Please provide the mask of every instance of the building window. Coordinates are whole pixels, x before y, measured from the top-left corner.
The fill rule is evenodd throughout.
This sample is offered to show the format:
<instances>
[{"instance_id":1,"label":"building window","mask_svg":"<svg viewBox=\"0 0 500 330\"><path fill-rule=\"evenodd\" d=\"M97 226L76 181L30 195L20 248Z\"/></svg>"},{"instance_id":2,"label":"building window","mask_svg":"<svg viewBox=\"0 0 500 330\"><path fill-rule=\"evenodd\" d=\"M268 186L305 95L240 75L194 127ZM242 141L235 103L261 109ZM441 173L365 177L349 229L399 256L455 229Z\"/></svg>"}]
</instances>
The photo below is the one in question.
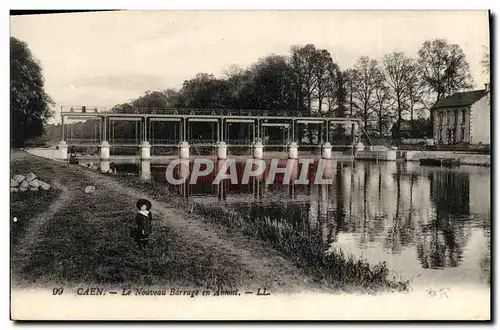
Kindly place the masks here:
<instances>
[{"instance_id":1,"label":"building window","mask_svg":"<svg viewBox=\"0 0 500 330\"><path fill-rule=\"evenodd\" d=\"M464 108L462 111L462 123L465 123L466 111Z\"/></svg>"},{"instance_id":2,"label":"building window","mask_svg":"<svg viewBox=\"0 0 500 330\"><path fill-rule=\"evenodd\" d=\"M458 122L458 111L455 111L454 114L454 124L456 125Z\"/></svg>"},{"instance_id":3,"label":"building window","mask_svg":"<svg viewBox=\"0 0 500 330\"><path fill-rule=\"evenodd\" d=\"M450 124L451 120L450 121L451 115L451 111L448 111L447 116L447 122L445 123Z\"/></svg>"},{"instance_id":4,"label":"building window","mask_svg":"<svg viewBox=\"0 0 500 330\"><path fill-rule=\"evenodd\" d=\"M463 141L461 142L465 141L465 128L463 127L461 127L460 134L460 141Z\"/></svg>"}]
</instances>

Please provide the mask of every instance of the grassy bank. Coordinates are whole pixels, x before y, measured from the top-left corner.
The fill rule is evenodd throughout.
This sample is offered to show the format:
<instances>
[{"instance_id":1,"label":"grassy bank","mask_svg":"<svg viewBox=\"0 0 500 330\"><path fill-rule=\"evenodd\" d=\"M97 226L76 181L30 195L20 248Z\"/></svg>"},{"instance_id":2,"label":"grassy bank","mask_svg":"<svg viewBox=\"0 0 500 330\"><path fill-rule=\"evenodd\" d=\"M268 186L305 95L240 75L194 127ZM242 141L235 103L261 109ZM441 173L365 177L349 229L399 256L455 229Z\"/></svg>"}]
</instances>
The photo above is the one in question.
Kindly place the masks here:
<instances>
[{"instance_id":1,"label":"grassy bank","mask_svg":"<svg viewBox=\"0 0 500 330\"><path fill-rule=\"evenodd\" d=\"M14 276L18 285L45 286L52 284L75 286L87 283L111 286L175 286L188 288L227 289L255 286L308 288L313 287L329 288L341 291L376 292L382 290L407 290L409 285L388 278L388 270L384 264L374 266L346 255L339 250L325 256L324 245L304 231L299 230L286 221L275 221L268 218L250 218L225 205L206 205L194 204L168 192L165 187L143 182L137 177L122 177L104 175L79 166L67 166L62 169L60 163L21 153L12 158L11 166L21 173L30 170L49 181L56 178L67 190L68 197L53 214L37 227L36 235L28 236L20 234L13 244L12 263ZM135 205L138 194L150 196L155 206L153 212L156 222L148 251L140 251L128 234L136 212ZM96 185L96 191L90 195L83 193L86 185ZM32 212L37 213L40 207L34 207ZM39 201L44 205L51 201Z\"/></svg>"},{"instance_id":2,"label":"grassy bank","mask_svg":"<svg viewBox=\"0 0 500 330\"><path fill-rule=\"evenodd\" d=\"M344 291L376 292L382 290L408 291L409 287L409 281L403 282L388 278L389 270L384 263L372 266L366 261L345 255L341 250L335 250L329 254L325 254L325 247L321 239L313 237L303 229L297 228L285 220L276 221L268 217L252 217L238 213L233 207L224 204L210 205L195 203L168 192L163 186L159 187L153 182L145 182L136 177L122 177L118 179L125 184L143 191L158 199L168 199L170 204L194 214L202 216L203 221L215 225L222 231L229 233L241 233L248 237L256 238L286 255L298 268L302 269L316 281L328 287Z\"/></svg>"},{"instance_id":3,"label":"grassy bank","mask_svg":"<svg viewBox=\"0 0 500 330\"><path fill-rule=\"evenodd\" d=\"M147 251L139 250L129 235L129 230L135 215L135 200L124 194L108 189L105 184L101 184L98 177L87 175L88 170L75 166L69 166L62 169L60 163L31 156L25 153L16 152L12 154L11 166L14 174L32 171L49 182L56 179L67 188L72 197L59 207L57 212L47 219L40 219L36 232L31 235L26 235L26 229L33 225L31 220L36 216L42 214L56 198L57 193L42 195L35 194L11 196L11 209L21 221L12 226L11 255L12 277L16 286L34 286L65 285L69 287L84 284L115 286L159 286L163 285L214 289L220 287L228 288L239 287L248 272L237 259L218 250L209 248L200 241L192 241L181 236L167 226L156 226L150 246ZM91 184L97 187L95 194L89 195L84 193L84 188Z\"/></svg>"}]
</instances>

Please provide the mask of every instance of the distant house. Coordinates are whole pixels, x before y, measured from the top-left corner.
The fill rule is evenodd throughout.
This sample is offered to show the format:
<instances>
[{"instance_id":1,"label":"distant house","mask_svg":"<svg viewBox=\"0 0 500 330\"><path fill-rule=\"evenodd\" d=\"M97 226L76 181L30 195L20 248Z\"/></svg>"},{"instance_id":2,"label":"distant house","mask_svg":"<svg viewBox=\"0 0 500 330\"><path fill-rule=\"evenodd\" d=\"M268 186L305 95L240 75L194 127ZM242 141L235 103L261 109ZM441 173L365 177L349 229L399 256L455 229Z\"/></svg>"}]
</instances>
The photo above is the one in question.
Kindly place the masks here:
<instances>
[{"instance_id":1,"label":"distant house","mask_svg":"<svg viewBox=\"0 0 500 330\"><path fill-rule=\"evenodd\" d=\"M490 112L489 89L487 84L485 89L465 92L457 92L437 102L430 110L433 111L434 119L433 126L434 138L437 144L454 144L458 143L479 144L490 144Z\"/></svg>"}]
</instances>

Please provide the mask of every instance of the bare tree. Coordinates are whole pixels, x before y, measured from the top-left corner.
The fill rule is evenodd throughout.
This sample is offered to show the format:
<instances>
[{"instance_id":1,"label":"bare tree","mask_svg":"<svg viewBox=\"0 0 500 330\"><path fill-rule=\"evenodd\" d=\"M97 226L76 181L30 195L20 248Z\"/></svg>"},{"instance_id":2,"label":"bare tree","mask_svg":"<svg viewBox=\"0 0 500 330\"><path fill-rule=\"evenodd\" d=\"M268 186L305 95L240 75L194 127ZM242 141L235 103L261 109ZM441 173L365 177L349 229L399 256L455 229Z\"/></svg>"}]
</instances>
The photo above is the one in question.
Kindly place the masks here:
<instances>
[{"instance_id":1,"label":"bare tree","mask_svg":"<svg viewBox=\"0 0 500 330\"><path fill-rule=\"evenodd\" d=\"M328 84L326 86L326 102L328 111L328 115L336 112L338 116L345 117L345 91L343 83L342 71L340 69L334 62L332 70L329 71L330 76L328 80Z\"/></svg>"},{"instance_id":2,"label":"bare tree","mask_svg":"<svg viewBox=\"0 0 500 330\"><path fill-rule=\"evenodd\" d=\"M344 72L345 86L347 96L348 108L348 113L349 117L355 117L358 109L358 106L355 99L355 92L359 85L359 77L357 76L357 72L353 69L349 69Z\"/></svg>"},{"instance_id":3,"label":"bare tree","mask_svg":"<svg viewBox=\"0 0 500 330\"><path fill-rule=\"evenodd\" d=\"M356 71L353 69L348 69L343 73L346 94L347 98L348 106L348 112L349 110L348 116L352 118L356 115L358 109L358 105L356 104L354 96L357 89L359 85L359 78ZM351 126L351 137L354 138L354 123Z\"/></svg>"},{"instance_id":4,"label":"bare tree","mask_svg":"<svg viewBox=\"0 0 500 330\"><path fill-rule=\"evenodd\" d=\"M368 129L369 123L373 113L374 97L377 81L379 71L377 61L365 56L361 56L358 60L354 68L358 83L357 87L354 91L354 95L358 102L359 108L359 116L363 121L365 129Z\"/></svg>"},{"instance_id":5,"label":"bare tree","mask_svg":"<svg viewBox=\"0 0 500 330\"><path fill-rule=\"evenodd\" d=\"M374 97L375 101L374 104L376 119L377 128L380 139L384 136L384 132L389 126L393 119L393 114L391 110L395 102L394 99L391 98L390 89L386 81L384 76L380 70L377 75L376 84L374 93Z\"/></svg>"},{"instance_id":6,"label":"bare tree","mask_svg":"<svg viewBox=\"0 0 500 330\"><path fill-rule=\"evenodd\" d=\"M421 68L413 58L409 67L408 68L408 87L405 93L406 100L411 122L413 123L415 119L415 114L417 113L421 115L426 108L430 108L431 104L426 103L426 98L428 95L428 91L427 87L423 78L423 72Z\"/></svg>"},{"instance_id":7,"label":"bare tree","mask_svg":"<svg viewBox=\"0 0 500 330\"><path fill-rule=\"evenodd\" d=\"M406 95L412 80L413 64L411 59L407 57L401 52L394 52L383 57L383 69L384 79L386 82L392 98L395 102L397 118L396 127L397 137L399 137L403 112L407 109L405 102L405 97Z\"/></svg>"},{"instance_id":8,"label":"bare tree","mask_svg":"<svg viewBox=\"0 0 500 330\"><path fill-rule=\"evenodd\" d=\"M293 68L296 82L299 84L298 88L304 97L307 110L312 114L312 104L314 100L314 95L317 85L317 79L314 71L316 59L316 50L315 45L309 44L303 47L297 46L291 46L292 57L291 64Z\"/></svg>"},{"instance_id":9,"label":"bare tree","mask_svg":"<svg viewBox=\"0 0 500 330\"><path fill-rule=\"evenodd\" d=\"M322 106L324 102L327 102L327 98L329 90L333 84L334 75L335 69L335 64L334 64L330 54L326 49L316 51L314 64L313 71L315 77L316 85L314 96L318 101L318 111L321 115L322 111Z\"/></svg>"}]
</instances>

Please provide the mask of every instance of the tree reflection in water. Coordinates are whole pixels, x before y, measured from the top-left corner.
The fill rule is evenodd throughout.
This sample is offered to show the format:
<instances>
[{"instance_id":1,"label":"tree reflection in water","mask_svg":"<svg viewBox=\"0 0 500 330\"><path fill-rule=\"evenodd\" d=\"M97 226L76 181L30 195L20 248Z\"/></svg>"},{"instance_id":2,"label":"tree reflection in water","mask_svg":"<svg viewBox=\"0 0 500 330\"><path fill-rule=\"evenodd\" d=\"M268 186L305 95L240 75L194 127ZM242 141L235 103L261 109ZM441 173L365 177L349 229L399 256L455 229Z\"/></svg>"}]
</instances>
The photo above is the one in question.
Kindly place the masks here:
<instances>
[{"instance_id":1,"label":"tree reflection in water","mask_svg":"<svg viewBox=\"0 0 500 330\"><path fill-rule=\"evenodd\" d=\"M374 163L364 162L346 163L336 162L332 169L334 182L330 185L286 185L279 183L269 185L262 179L252 179L248 185L242 186L222 184L218 187L207 185L181 189L184 196L206 202L211 195L217 203L229 204L251 219L262 219L266 217L274 221L290 223L295 230L307 235L311 240L322 244L327 248L334 242L340 242L340 247L350 245L362 253L363 249L379 249L386 255L408 255L424 269L435 269L461 266L472 228L481 230L479 235L484 235L488 246L474 252L481 273L489 274L490 255L489 230L491 220L488 199L479 197L474 202L470 199L482 189L489 189L488 173L478 173L468 169L460 170L426 167L421 167L417 164L389 162ZM471 212L472 204L476 208ZM382 260L370 260L377 263Z\"/></svg>"},{"instance_id":2,"label":"tree reflection in water","mask_svg":"<svg viewBox=\"0 0 500 330\"><path fill-rule=\"evenodd\" d=\"M463 255L467 240L470 235L470 228L465 225L467 219L470 215L469 198L469 174L450 171L444 172L432 171L428 175L431 187L431 199L435 206L435 212L427 224L423 225L421 229L421 233L417 240L417 254L423 268L429 268L434 269L448 267L457 267L462 260Z\"/></svg>"}]
</instances>

